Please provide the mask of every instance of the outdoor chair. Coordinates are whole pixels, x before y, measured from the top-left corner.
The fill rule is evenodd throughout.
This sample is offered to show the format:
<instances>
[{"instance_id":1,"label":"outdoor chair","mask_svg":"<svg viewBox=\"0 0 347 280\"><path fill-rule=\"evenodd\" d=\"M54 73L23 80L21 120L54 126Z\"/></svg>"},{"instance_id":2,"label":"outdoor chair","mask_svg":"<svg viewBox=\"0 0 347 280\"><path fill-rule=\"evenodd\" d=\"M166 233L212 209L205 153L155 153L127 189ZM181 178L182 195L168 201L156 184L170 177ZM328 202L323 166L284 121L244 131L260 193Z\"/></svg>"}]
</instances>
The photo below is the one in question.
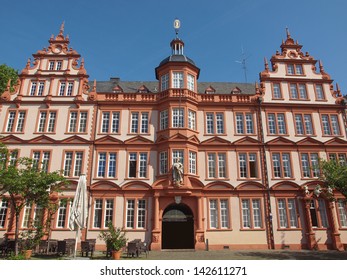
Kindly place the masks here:
<instances>
[{"instance_id":1,"label":"outdoor chair","mask_svg":"<svg viewBox=\"0 0 347 280\"><path fill-rule=\"evenodd\" d=\"M145 254L147 258L149 252L148 248L147 243L141 241L141 242L138 243L138 249L140 254L142 253L146 253Z\"/></svg>"},{"instance_id":2,"label":"outdoor chair","mask_svg":"<svg viewBox=\"0 0 347 280\"><path fill-rule=\"evenodd\" d=\"M134 257L136 255L137 258L139 256L139 252L137 243L133 242L129 242L127 248L127 256L131 255L131 257Z\"/></svg>"},{"instance_id":3,"label":"outdoor chair","mask_svg":"<svg viewBox=\"0 0 347 280\"><path fill-rule=\"evenodd\" d=\"M46 240L40 240L38 249L38 253L41 254L47 254L48 252L48 241Z\"/></svg>"},{"instance_id":4,"label":"outdoor chair","mask_svg":"<svg viewBox=\"0 0 347 280\"><path fill-rule=\"evenodd\" d=\"M91 257L93 257L93 255L95 248L95 242L91 241L81 241L81 256L83 257L85 253L87 258L89 254L89 252L91 253Z\"/></svg>"}]
</instances>

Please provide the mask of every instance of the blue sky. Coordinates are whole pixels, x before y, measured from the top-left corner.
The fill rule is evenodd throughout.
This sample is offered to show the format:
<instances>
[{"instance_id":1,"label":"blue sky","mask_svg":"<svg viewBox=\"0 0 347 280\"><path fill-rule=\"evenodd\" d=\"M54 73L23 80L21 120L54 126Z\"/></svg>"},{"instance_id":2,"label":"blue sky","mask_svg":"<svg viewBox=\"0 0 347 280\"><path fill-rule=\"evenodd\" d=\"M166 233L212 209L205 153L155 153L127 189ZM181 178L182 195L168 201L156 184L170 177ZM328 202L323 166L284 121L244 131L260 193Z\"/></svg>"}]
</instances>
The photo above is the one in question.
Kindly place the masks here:
<instances>
[{"instance_id":1,"label":"blue sky","mask_svg":"<svg viewBox=\"0 0 347 280\"><path fill-rule=\"evenodd\" d=\"M343 0L293 0L289 1L273 0L216 0L212 1L202 0L148 0L144 1L126 0L68 0L50 1L2 0L0 14L1 37L0 52L0 64L4 63L21 71L30 55L47 46L51 34L57 35L61 24L65 20L65 32L70 38L70 45L85 58L85 66L91 80L107 80L111 77L119 77L123 80L132 81L140 81L155 80L154 68L170 53L169 43L174 37L173 20L177 17L181 22L180 38L185 42L185 54L192 59L201 70L199 81L246 82L241 63L234 62L242 60L242 48L245 54L248 82L259 81L259 74L264 68L264 57L269 59L280 47L282 41L285 37L285 28L288 27L292 37L303 45L303 52L307 51L316 59L322 60L325 69L340 86L343 94L347 93L346 67L347 63L346 36L347 19L346 14L347 2Z\"/></svg>"}]
</instances>

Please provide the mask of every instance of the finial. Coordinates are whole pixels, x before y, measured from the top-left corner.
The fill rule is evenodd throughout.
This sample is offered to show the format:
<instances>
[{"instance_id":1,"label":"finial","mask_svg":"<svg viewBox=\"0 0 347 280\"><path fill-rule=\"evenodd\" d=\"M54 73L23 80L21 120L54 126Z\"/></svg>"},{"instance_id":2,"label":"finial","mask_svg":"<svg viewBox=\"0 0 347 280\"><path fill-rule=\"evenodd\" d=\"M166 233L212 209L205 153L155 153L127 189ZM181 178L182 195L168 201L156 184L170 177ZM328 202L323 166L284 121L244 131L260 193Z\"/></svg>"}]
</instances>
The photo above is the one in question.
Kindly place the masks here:
<instances>
[{"instance_id":1,"label":"finial","mask_svg":"<svg viewBox=\"0 0 347 280\"><path fill-rule=\"evenodd\" d=\"M64 31L65 20L64 22L63 20L63 24L62 22L60 29L60 33L58 34L63 35Z\"/></svg>"},{"instance_id":2,"label":"finial","mask_svg":"<svg viewBox=\"0 0 347 280\"><path fill-rule=\"evenodd\" d=\"M338 93L340 92L340 88L338 83L336 83L336 89Z\"/></svg>"},{"instance_id":3,"label":"finial","mask_svg":"<svg viewBox=\"0 0 347 280\"><path fill-rule=\"evenodd\" d=\"M286 31L287 39L291 38L290 35L289 29L290 28L286 27Z\"/></svg>"},{"instance_id":4,"label":"finial","mask_svg":"<svg viewBox=\"0 0 347 280\"><path fill-rule=\"evenodd\" d=\"M80 68L84 68L84 58L81 59Z\"/></svg>"},{"instance_id":5,"label":"finial","mask_svg":"<svg viewBox=\"0 0 347 280\"><path fill-rule=\"evenodd\" d=\"M265 56L264 59L265 70L269 70L267 58Z\"/></svg>"},{"instance_id":6,"label":"finial","mask_svg":"<svg viewBox=\"0 0 347 280\"><path fill-rule=\"evenodd\" d=\"M180 26L180 20L176 18L174 21L173 25L175 30L176 36L176 38L178 38L178 34Z\"/></svg>"},{"instance_id":7,"label":"finial","mask_svg":"<svg viewBox=\"0 0 347 280\"><path fill-rule=\"evenodd\" d=\"M96 79L95 79L93 84L93 88L92 91L95 92L96 92Z\"/></svg>"},{"instance_id":8,"label":"finial","mask_svg":"<svg viewBox=\"0 0 347 280\"><path fill-rule=\"evenodd\" d=\"M319 60L319 66L320 72L324 72L324 69L323 64L321 60Z\"/></svg>"},{"instance_id":9,"label":"finial","mask_svg":"<svg viewBox=\"0 0 347 280\"><path fill-rule=\"evenodd\" d=\"M32 59L28 58L26 66L26 69L29 69L31 64L31 60Z\"/></svg>"}]
</instances>

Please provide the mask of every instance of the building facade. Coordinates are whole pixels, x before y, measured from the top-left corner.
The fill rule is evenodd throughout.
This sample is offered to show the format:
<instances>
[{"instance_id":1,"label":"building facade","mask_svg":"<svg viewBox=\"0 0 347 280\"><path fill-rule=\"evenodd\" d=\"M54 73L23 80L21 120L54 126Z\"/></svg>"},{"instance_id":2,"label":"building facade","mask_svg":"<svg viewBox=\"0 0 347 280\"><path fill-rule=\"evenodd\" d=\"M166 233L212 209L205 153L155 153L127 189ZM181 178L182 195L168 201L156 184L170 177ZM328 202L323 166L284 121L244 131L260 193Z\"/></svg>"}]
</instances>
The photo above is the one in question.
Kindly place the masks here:
<instances>
[{"instance_id":1,"label":"building facade","mask_svg":"<svg viewBox=\"0 0 347 280\"><path fill-rule=\"evenodd\" d=\"M90 81L83 60L77 52L69 47L69 39L62 26L58 35L50 38L48 47L36 52L21 73L16 92L5 91L1 96L0 115L1 140L11 150L17 149L19 157L30 157L46 171L61 170L72 184L55 198L59 208L53 217L51 231L45 238L59 239L73 238L75 234L68 229L68 216L71 205L65 199L72 199L79 177L82 173L87 175L89 202L88 227L82 231L82 239L97 238L97 248L104 248L104 242L98 239L99 231L107 228L108 220L125 230L129 239L139 238L149 243L152 250L173 249L189 249L204 250L208 244L210 249L303 249L344 249L347 245L347 208L342 195L335 191L336 201L330 201L325 194L327 190L319 179L318 158L335 159L346 165L347 146L345 102L337 85L335 90L331 78L325 71L321 62L317 62L308 52L303 53L302 46L293 40L288 31L279 51L271 57L270 64L265 60L259 83L198 82L200 70L194 62L184 54L184 42L176 36L171 43L171 55L161 61L155 71L156 81L134 82L113 78L108 81ZM3 198L0 207L0 236L14 237L14 225L9 202ZM20 216L20 229L26 229L30 218L48 219L45 211L34 205L27 205Z\"/></svg>"}]
</instances>

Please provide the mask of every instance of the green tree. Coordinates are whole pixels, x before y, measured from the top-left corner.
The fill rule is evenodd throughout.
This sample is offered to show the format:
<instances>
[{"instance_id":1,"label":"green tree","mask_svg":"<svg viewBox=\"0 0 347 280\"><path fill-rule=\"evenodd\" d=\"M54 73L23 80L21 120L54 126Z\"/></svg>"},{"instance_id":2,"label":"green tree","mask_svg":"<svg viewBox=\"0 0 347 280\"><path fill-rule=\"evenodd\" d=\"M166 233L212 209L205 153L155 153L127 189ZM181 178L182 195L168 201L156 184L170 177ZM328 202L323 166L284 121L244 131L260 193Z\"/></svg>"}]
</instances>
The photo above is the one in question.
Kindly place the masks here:
<instances>
[{"instance_id":1,"label":"green tree","mask_svg":"<svg viewBox=\"0 0 347 280\"><path fill-rule=\"evenodd\" d=\"M59 171L51 172L46 172L38 168L37 164L33 164L32 160L24 157L11 160L11 153L16 153L16 151L9 151L6 146L0 143L0 195L6 194L9 198L12 213L14 213L15 231L15 253L18 254L19 219L20 214L25 205L30 205L34 204L43 208L44 209L52 209L52 203L50 199L51 194L60 190L60 187L66 184L66 180ZM33 224L34 227L38 227L38 224Z\"/></svg>"},{"instance_id":2,"label":"green tree","mask_svg":"<svg viewBox=\"0 0 347 280\"><path fill-rule=\"evenodd\" d=\"M320 162L321 175L320 179L324 182L326 187L330 187L331 189L335 189L339 191L347 198L347 166L345 163L334 160L328 160L330 161L322 160Z\"/></svg>"},{"instance_id":3,"label":"green tree","mask_svg":"<svg viewBox=\"0 0 347 280\"><path fill-rule=\"evenodd\" d=\"M5 64L1 64L3 65L0 65L0 95L4 92L7 86L9 80L11 80L11 89L10 87L11 93L14 89L14 85L17 83L18 77L18 71Z\"/></svg>"}]
</instances>

